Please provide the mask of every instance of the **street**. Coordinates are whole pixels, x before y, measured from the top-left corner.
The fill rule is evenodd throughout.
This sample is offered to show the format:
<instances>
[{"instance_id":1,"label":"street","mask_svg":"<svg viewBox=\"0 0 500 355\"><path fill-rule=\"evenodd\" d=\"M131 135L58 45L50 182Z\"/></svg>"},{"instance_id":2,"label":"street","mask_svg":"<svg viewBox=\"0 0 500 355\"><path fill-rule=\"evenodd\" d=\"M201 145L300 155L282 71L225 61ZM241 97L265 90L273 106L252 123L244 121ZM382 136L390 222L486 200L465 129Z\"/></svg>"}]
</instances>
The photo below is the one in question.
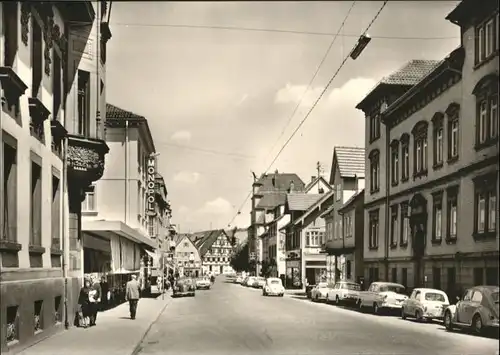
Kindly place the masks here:
<instances>
[{"instance_id":1,"label":"street","mask_svg":"<svg viewBox=\"0 0 500 355\"><path fill-rule=\"evenodd\" d=\"M422 324L389 316L375 316L324 304L318 304L305 300L295 299L291 296L279 297L263 297L261 291L227 283L220 277L210 291L198 291L195 298L181 298L173 300L152 327L140 346L138 354L162 353L167 354L252 354L256 353L267 354L440 354L497 354L499 348L497 339L476 336L461 332L449 333L440 324Z\"/></svg>"}]
</instances>

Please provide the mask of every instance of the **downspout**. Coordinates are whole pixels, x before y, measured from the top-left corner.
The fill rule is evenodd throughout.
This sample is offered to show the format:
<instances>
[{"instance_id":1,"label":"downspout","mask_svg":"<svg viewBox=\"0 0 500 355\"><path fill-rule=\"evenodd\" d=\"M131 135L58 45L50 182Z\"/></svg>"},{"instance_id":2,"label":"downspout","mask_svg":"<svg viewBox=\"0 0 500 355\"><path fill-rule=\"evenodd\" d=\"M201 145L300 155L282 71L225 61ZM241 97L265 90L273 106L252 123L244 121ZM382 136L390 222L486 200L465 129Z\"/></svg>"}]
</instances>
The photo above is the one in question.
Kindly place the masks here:
<instances>
[{"instance_id":1,"label":"downspout","mask_svg":"<svg viewBox=\"0 0 500 355\"><path fill-rule=\"evenodd\" d=\"M101 63L100 54L100 47L101 43L100 32L100 20L101 22L100 2L98 2L96 8L96 19L97 17L96 25L96 136L98 139L105 138L100 135L101 129L101 123L100 110L101 96L100 73L100 61Z\"/></svg>"},{"instance_id":2,"label":"downspout","mask_svg":"<svg viewBox=\"0 0 500 355\"><path fill-rule=\"evenodd\" d=\"M125 185L124 206L125 210L124 223L127 224L128 218L128 209L129 189L129 184L128 171L129 163L128 154L129 138L128 131L129 123L127 119L125 122Z\"/></svg>"},{"instance_id":3,"label":"downspout","mask_svg":"<svg viewBox=\"0 0 500 355\"><path fill-rule=\"evenodd\" d=\"M389 265L388 261L389 247L389 243L390 213L389 208L390 198L390 174L391 168L388 159L390 152L390 126L386 123L385 125L386 129L385 156L386 162L385 166L386 170L385 183L385 229L384 260L385 268L384 276L385 274L385 280L389 280Z\"/></svg>"},{"instance_id":4,"label":"downspout","mask_svg":"<svg viewBox=\"0 0 500 355\"><path fill-rule=\"evenodd\" d=\"M65 329L69 329L68 306L68 296L67 257L67 251L69 255L69 250L67 250L66 231L66 203L65 203L67 195L69 200L69 195L67 185L68 181L67 176L67 154L68 140L65 136L63 143L63 161L62 184L63 189L62 194L62 204L61 208L60 215L62 226L61 225L62 235L62 268L64 283L64 325ZM65 122L66 120L66 108L65 110ZM69 201L68 202L68 208L69 206Z\"/></svg>"}]
</instances>

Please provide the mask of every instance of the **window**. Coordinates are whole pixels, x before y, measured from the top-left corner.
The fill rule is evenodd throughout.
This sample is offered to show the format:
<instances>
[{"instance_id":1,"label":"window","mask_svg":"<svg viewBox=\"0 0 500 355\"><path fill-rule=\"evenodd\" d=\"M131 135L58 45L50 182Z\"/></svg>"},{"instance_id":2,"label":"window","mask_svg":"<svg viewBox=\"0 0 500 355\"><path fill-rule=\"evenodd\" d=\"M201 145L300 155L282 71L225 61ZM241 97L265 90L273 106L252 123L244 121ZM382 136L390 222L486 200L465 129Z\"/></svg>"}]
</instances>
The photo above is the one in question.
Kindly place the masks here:
<instances>
[{"instance_id":1,"label":"window","mask_svg":"<svg viewBox=\"0 0 500 355\"><path fill-rule=\"evenodd\" d=\"M442 238L442 200L443 196L441 191L433 194L433 221L432 219L433 227L432 242L441 242Z\"/></svg>"},{"instance_id":2,"label":"window","mask_svg":"<svg viewBox=\"0 0 500 355\"><path fill-rule=\"evenodd\" d=\"M407 134L403 134L401 138L401 151L402 161L401 165L402 171L402 181L407 181L409 177L409 137Z\"/></svg>"},{"instance_id":3,"label":"window","mask_svg":"<svg viewBox=\"0 0 500 355\"><path fill-rule=\"evenodd\" d=\"M34 98L39 98L40 90L39 90L42 82L43 68L43 52L42 35L42 31L41 27L36 19L33 17L31 18L32 30L32 41L31 52L32 74L32 92L31 96Z\"/></svg>"},{"instance_id":4,"label":"window","mask_svg":"<svg viewBox=\"0 0 500 355\"><path fill-rule=\"evenodd\" d=\"M483 297L480 291L475 291L471 299L471 303L472 302L479 304L481 303Z\"/></svg>"},{"instance_id":5,"label":"window","mask_svg":"<svg viewBox=\"0 0 500 355\"><path fill-rule=\"evenodd\" d=\"M379 222L379 211L377 210L369 212L369 247L370 249L374 249L378 248L378 244Z\"/></svg>"},{"instance_id":6,"label":"window","mask_svg":"<svg viewBox=\"0 0 500 355\"><path fill-rule=\"evenodd\" d=\"M498 135L498 88L497 77L494 75L487 75L478 81L472 93L476 96L477 109L476 120L476 149L479 149L485 146L496 144Z\"/></svg>"},{"instance_id":7,"label":"window","mask_svg":"<svg viewBox=\"0 0 500 355\"><path fill-rule=\"evenodd\" d=\"M447 239L451 241L456 240L457 236L457 225L458 203L458 187L454 186L455 187L448 188L447 195Z\"/></svg>"},{"instance_id":8,"label":"window","mask_svg":"<svg viewBox=\"0 0 500 355\"><path fill-rule=\"evenodd\" d=\"M380 182L380 178L379 174L380 170L380 154L378 150L375 150L370 153L369 157L370 161L370 187L371 193L374 193L379 191Z\"/></svg>"},{"instance_id":9,"label":"window","mask_svg":"<svg viewBox=\"0 0 500 355\"><path fill-rule=\"evenodd\" d=\"M410 233L409 213L408 212L408 204L409 203L405 202L401 204L401 218L402 222L401 225L400 246L407 246Z\"/></svg>"},{"instance_id":10,"label":"window","mask_svg":"<svg viewBox=\"0 0 500 355\"><path fill-rule=\"evenodd\" d=\"M96 207L95 184L93 184L89 186L85 192L85 198L83 202L82 200L82 212L94 212L96 211Z\"/></svg>"},{"instance_id":11,"label":"window","mask_svg":"<svg viewBox=\"0 0 500 355\"><path fill-rule=\"evenodd\" d=\"M391 144L391 181L393 186L397 185L399 180L399 142L395 139Z\"/></svg>"},{"instance_id":12,"label":"window","mask_svg":"<svg viewBox=\"0 0 500 355\"><path fill-rule=\"evenodd\" d=\"M458 158L459 152L459 116L460 106L455 103L451 103L447 108L446 112L448 119L448 160L454 160Z\"/></svg>"},{"instance_id":13,"label":"window","mask_svg":"<svg viewBox=\"0 0 500 355\"><path fill-rule=\"evenodd\" d=\"M414 138L414 176L418 176L423 175L427 172L427 134L428 124L424 121L419 121L414 127L412 131Z\"/></svg>"},{"instance_id":14,"label":"window","mask_svg":"<svg viewBox=\"0 0 500 355\"><path fill-rule=\"evenodd\" d=\"M390 244L391 247L395 247L397 246L398 234L398 205L394 205L392 206L391 207L391 217Z\"/></svg>"},{"instance_id":15,"label":"window","mask_svg":"<svg viewBox=\"0 0 500 355\"><path fill-rule=\"evenodd\" d=\"M489 98L489 134L491 139L493 139L497 138L498 134L498 97L499 96L495 95Z\"/></svg>"},{"instance_id":16,"label":"window","mask_svg":"<svg viewBox=\"0 0 500 355\"><path fill-rule=\"evenodd\" d=\"M444 116L441 112L437 112L432 119L433 123L433 134L434 146L433 153L434 167L440 167L443 163L443 122Z\"/></svg>"},{"instance_id":17,"label":"window","mask_svg":"<svg viewBox=\"0 0 500 355\"><path fill-rule=\"evenodd\" d=\"M368 118L370 126L370 142L372 142L380 137L380 117L377 113L377 115L368 116Z\"/></svg>"},{"instance_id":18,"label":"window","mask_svg":"<svg viewBox=\"0 0 500 355\"><path fill-rule=\"evenodd\" d=\"M340 201L342 197L342 188L341 184L337 184L336 187L336 201Z\"/></svg>"},{"instance_id":19,"label":"window","mask_svg":"<svg viewBox=\"0 0 500 355\"><path fill-rule=\"evenodd\" d=\"M52 248L57 250L61 250L60 237L60 181L58 177L52 175L52 199L51 214L52 244Z\"/></svg>"},{"instance_id":20,"label":"window","mask_svg":"<svg viewBox=\"0 0 500 355\"><path fill-rule=\"evenodd\" d=\"M61 60L59 54L53 48L53 74L52 78L53 82L53 106L52 119L59 120L59 111L61 106L62 98L62 69Z\"/></svg>"},{"instance_id":21,"label":"window","mask_svg":"<svg viewBox=\"0 0 500 355\"><path fill-rule=\"evenodd\" d=\"M483 23L476 27L476 64L480 64L482 62L492 57L499 48L498 45L498 12L494 17L489 19Z\"/></svg>"},{"instance_id":22,"label":"window","mask_svg":"<svg viewBox=\"0 0 500 355\"><path fill-rule=\"evenodd\" d=\"M156 236L155 229L154 217L150 216L148 218L148 234L150 237L154 237Z\"/></svg>"},{"instance_id":23,"label":"window","mask_svg":"<svg viewBox=\"0 0 500 355\"><path fill-rule=\"evenodd\" d=\"M38 164L32 161L31 164L31 204L30 217L30 245L41 246L42 239L41 230L42 206L42 183L41 164Z\"/></svg>"},{"instance_id":24,"label":"window","mask_svg":"<svg viewBox=\"0 0 500 355\"><path fill-rule=\"evenodd\" d=\"M3 170L1 173L2 181L2 197L0 202L3 212L0 218L2 229L0 239L15 242L17 241L17 148L16 140L11 136L4 132L3 133L3 152L0 164Z\"/></svg>"},{"instance_id":25,"label":"window","mask_svg":"<svg viewBox=\"0 0 500 355\"><path fill-rule=\"evenodd\" d=\"M78 70L78 121L77 134L85 136L89 136L90 132L90 76L88 72L82 70Z\"/></svg>"},{"instance_id":26,"label":"window","mask_svg":"<svg viewBox=\"0 0 500 355\"><path fill-rule=\"evenodd\" d=\"M352 237L353 235L353 230L352 217L350 213L346 213L348 214L345 214L343 218L344 218L343 227L344 225L344 236L347 237Z\"/></svg>"},{"instance_id":27,"label":"window","mask_svg":"<svg viewBox=\"0 0 500 355\"><path fill-rule=\"evenodd\" d=\"M2 21L4 24L4 65L8 67L14 67L15 58L18 50L18 2L2 2L3 10L3 14Z\"/></svg>"},{"instance_id":28,"label":"window","mask_svg":"<svg viewBox=\"0 0 500 355\"><path fill-rule=\"evenodd\" d=\"M318 231L307 231L306 234L306 244L307 246L316 247L320 246L320 232Z\"/></svg>"},{"instance_id":29,"label":"window","mask_svg":"<svg viewBox=\"0 0 500 355\"><path fill-rule=\"evenodd\" d=\"M497 186L496 181L496 173L475 177L474 182L475 190L474 233L476 237L491 235L493 237L495 236L496 228L497 197L496 188Z\"/></svg>"},{"instance_id":30,"label":"window","mask_svg":"<svg viewBox=\"0 0 500 355\"><path fill-rule=\"evenodd\" d=\"M479 107L479 143L484 143L487 141L488 135L487 129L488 123L488 115L487 104L487 100L485 99L480 102Z\"/></svg>"}]
</instances>

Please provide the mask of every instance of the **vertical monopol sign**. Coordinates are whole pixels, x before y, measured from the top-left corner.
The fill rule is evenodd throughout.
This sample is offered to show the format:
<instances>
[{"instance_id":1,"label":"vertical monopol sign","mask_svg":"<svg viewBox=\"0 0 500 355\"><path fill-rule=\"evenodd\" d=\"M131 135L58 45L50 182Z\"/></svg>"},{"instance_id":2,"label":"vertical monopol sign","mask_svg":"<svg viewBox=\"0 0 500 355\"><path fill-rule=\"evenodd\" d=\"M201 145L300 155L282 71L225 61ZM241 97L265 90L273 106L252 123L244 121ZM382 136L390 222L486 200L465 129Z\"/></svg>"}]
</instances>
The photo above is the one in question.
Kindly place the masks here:
<instances>
[{"instance_id":1,"label":"vertical monopol sign","mask_svg":"<svg viewBox=\"0 0 500 355\"><path fill-rule=\"evenodd\" d=\"M147 162L147 178L146 201L146 213L151 216L156 214L155 205L155 184L156 164L156 160L154 157L150 157Z\"/></svg>"}]
</instances>

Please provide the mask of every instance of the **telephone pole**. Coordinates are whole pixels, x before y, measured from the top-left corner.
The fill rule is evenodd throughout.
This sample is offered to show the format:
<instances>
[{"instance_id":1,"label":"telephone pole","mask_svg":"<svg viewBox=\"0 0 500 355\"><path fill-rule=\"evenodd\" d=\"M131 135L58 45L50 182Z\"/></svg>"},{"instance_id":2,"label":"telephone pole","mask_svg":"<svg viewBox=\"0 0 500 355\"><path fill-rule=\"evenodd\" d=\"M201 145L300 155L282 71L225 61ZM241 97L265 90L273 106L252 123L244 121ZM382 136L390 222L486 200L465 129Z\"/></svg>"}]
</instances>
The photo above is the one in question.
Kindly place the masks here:
<instances>
[{"instance_id":1,"label":"telephone pole","mask_svg":"<svg viewBox=\"0 0 500 355\"><path fill-rule=\"evenodd\" d=\"M318 193L320 193L320 188L321 188L319 183L319 179L321 175L322 167L320 162L318 161L316 165L317 174L318 184Z\"/></svg>"}]
</instances>

